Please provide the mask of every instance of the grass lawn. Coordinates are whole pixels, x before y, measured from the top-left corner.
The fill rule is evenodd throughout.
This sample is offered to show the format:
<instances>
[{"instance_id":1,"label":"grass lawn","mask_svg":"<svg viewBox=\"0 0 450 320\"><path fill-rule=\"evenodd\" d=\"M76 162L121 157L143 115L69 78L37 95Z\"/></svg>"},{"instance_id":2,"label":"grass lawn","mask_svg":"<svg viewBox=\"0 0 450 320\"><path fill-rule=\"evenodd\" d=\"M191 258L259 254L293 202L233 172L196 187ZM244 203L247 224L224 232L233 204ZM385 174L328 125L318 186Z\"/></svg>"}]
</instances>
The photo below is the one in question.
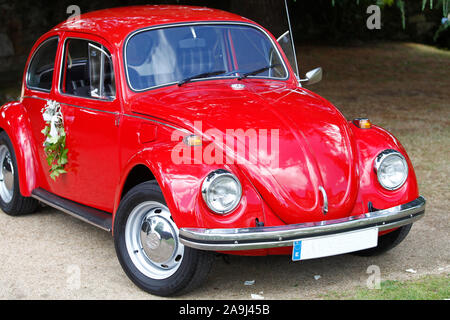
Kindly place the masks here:
<instances>
[{"instance_id":1,"label":"grass lawn","mask_svg":"<svg viewBox=\"0 0 450 320\"><path fill-rule=\"evenodd\" d=\"M322 296L323 299L344 300L437 300L450 299L450 275L434 275L432 276L425 276L417 280L397 281L390 280L382 281L379 289L356 288L354 292L331 292Z\"/></svg>"}]
</instances>

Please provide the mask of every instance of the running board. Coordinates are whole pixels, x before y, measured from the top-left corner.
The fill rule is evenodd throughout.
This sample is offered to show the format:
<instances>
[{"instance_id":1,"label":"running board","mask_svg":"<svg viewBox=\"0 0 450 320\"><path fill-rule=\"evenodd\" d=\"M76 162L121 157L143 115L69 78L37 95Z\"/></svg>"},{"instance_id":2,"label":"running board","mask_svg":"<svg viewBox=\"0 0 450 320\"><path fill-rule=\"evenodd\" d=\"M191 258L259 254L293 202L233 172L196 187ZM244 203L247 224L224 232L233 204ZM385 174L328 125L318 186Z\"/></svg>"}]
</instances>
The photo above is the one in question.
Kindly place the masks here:
<instances>
[{"instance_id":1,"label":"running board","mask_svg":"<svg viewBox=\"0 0 450 320\"><path fill-rule=\"evenodd\" d=\"M76 218L102 229L106 231L111 232L112 228L112 214L86 206L80 204L60 197L53 194L40 188L32 190L32 197L54 208L64 212Z\"/></svg>"}]
</instances>

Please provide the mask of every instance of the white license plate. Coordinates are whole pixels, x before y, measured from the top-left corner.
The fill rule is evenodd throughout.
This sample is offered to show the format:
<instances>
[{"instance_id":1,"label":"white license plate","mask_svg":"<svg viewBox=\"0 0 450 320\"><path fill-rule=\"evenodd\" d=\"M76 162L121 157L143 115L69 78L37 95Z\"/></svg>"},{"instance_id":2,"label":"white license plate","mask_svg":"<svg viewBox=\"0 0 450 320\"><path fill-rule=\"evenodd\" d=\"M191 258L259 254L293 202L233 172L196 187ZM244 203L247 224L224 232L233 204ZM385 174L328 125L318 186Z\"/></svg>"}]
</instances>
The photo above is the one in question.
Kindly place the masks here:
<instances>
[{"instance_id":1,"label":"white license plate","mask_svg":"<svg viewBox=\"0 0 450 320\"><path fill-rule=\"evenodd\" d=\"M317 238L309 238L294 242L293 248L292 259L294 261L304 260L324 257L342 254L366 249L378 246L378 228L372 228L363 230L348 232L335 235L330 235Z\"/></svg>"}]
</instances>

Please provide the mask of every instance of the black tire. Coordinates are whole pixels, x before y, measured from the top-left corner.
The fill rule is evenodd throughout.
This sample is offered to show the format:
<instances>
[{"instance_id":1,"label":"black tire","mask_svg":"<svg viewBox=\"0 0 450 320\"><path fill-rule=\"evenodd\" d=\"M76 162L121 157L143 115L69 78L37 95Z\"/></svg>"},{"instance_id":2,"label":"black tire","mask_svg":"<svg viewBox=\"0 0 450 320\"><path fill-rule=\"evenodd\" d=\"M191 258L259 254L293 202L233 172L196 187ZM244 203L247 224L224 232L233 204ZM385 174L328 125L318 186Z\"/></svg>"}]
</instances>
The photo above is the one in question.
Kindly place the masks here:
<instances>
[{"instance_id":1,"label":"black tire","mask_svg":"<svg viewBox=\"0 0 450 320\"><path fill-rule=\"evenodd\" d=\"M18 170L15 152L10 139L4 131L0 133L0 147L5 146L9 152L11 159L13 169L14 173L14 179L12 193L12 198L7 201L0 196L0 207L2 211L11 216L16 216L28 214L35 212L38 207L39 203L36 199L29 197L23 197L20 191L19 181ZM3 163L0 163L0 167L4 165Z\"/></svg>"},{"instance_id":2,"label":"black tire","mask_svg":"<svg viewBox=\"0 0 450 320\"><path fill-rule=\"evenodd\" d=\"M355 252L352 254L359 256L367 257L380 255L394 248L404 240L411 230L412 224L407 225L397 229L396 230L386 234L379 237L378 242L378 246L373 248Z\"/></svg>"},{"instance_id":3,"label":"black tire","mask_svg":"<svg viewBox=\"0 0 450 320\"><path fill-rule=\"evenodd\" d=\"M127 275L138 287L147 292L159 296L171 296L180 295L193 290L201 285L206 279L211 268L214 257L212 253L184 247L184 253L179 266L175 273L164 279L156 279L148 276L139 270L130 257L125 238L126 228L128 218L135 208L149 201L156 202L166 205L163 195L158 184L154 181L150 181L138 185L129 191L122 200L114 220L114 227L113 225L115 249L120 263L124 271Z\"/></svg>"}]
</instances>

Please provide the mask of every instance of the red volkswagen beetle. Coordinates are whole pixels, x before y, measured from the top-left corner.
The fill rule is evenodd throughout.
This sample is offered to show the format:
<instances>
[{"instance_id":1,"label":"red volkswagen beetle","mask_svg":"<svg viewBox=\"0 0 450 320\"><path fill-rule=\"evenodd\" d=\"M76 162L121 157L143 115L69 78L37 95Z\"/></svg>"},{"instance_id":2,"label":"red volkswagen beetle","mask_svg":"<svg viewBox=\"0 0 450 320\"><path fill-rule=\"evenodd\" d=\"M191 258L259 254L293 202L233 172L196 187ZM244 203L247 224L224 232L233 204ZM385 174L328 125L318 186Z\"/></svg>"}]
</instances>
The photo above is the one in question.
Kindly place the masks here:
<instances>
[{"instance_id":1,"label":"red volkswagen beetle","mask_svg":"<svg viewBox=\"0 0 450 320\"><path fill-rule=\"evenodd\" d=\"M177 6L142 6L96 11L60 24L37 41L26 64L20 101L4 104L0 110L0 207L7 214L15 216L34 212L40 201L112 233L118 258L125 272L136 285L150 293L163 296L178 294L192 290L207 277L215 252L242 255L289 255L295 261L354 252L365 255L377 254L392 248L405 238L413 223L424 215L425 199L419 195L415 173L404 148L393 135L365 119L347 120L332 104L302 86L321 80L321 68L308 73L306 79L299 79L289 61L289 32L277 40L260 25L234 14L205 8Z\"/></svg>"}]
</instances>

